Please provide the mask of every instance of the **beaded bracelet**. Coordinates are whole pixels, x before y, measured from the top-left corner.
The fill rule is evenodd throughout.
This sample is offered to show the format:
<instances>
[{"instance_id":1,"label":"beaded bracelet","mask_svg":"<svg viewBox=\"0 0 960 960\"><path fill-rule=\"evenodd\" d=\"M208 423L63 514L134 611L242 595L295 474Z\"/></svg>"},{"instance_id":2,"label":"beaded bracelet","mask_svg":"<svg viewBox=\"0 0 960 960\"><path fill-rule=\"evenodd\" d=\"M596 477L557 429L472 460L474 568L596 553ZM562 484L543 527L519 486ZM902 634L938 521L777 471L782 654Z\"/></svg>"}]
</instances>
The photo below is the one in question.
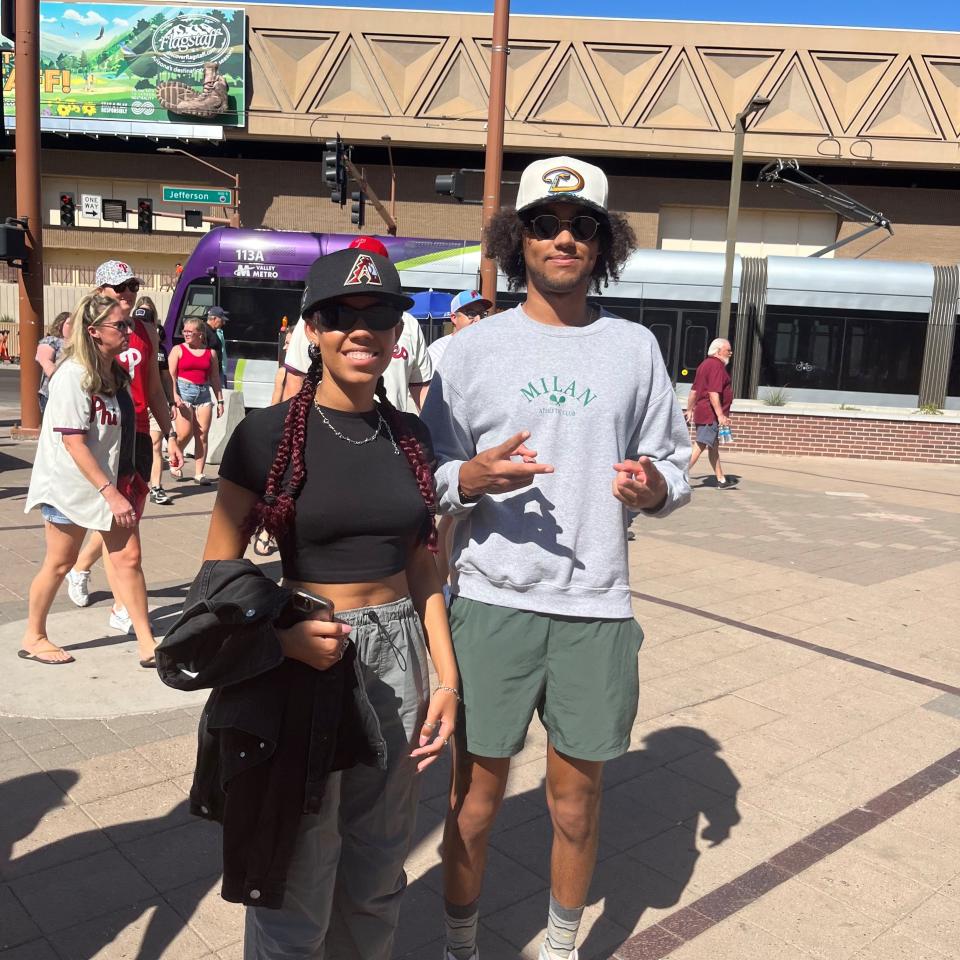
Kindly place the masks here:
<instances>
[{"instance_id":1,"label":"beaded bracelet","mask_svg":"<svg viewBox=\"0 0 960 960\"><path fill-rule=\"evenodd\" d=\"M450 686L440 683L434 688L434 693L443 692L452 693L458 702L462 702L462 699L458 690Z\"/></svg>"}]
</instances>

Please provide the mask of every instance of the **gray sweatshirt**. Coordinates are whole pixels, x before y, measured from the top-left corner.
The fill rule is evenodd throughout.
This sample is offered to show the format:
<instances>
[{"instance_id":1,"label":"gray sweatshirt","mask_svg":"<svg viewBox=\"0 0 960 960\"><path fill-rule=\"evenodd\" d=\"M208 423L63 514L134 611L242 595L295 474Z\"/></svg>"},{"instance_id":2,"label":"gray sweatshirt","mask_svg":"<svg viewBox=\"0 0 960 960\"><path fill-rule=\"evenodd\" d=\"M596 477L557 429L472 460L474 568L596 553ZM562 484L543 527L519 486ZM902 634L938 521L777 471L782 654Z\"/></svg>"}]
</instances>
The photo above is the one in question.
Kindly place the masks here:
<instances>
[{"instance_id":1,"label":"gray sweatshirt","mask_svg":"<svg viewBox=\"0 0 960 960\"><path fill-rule=\"evenodd\" d=\"M686 503L690 496L687 472L690 450L688 431L654 336L644 327L607 313L585 328L555 327L537 323L518 307L465 328L450 341L441 371L434 376L422 415L430 430L439 465L436 476L440 512L457 515L453 553L452 593L489 604L566 616L606 619L631 618L626 533L629 512L612 494L613 464L647 454L667 481L668 495L659 517ZM465 505L457 495L460 464L525 429L532 433L527 445L538 452L538 462L554 466L554 474L538 475L531 486L506 494L490 494Z\"/></svg>"}]
</instances>

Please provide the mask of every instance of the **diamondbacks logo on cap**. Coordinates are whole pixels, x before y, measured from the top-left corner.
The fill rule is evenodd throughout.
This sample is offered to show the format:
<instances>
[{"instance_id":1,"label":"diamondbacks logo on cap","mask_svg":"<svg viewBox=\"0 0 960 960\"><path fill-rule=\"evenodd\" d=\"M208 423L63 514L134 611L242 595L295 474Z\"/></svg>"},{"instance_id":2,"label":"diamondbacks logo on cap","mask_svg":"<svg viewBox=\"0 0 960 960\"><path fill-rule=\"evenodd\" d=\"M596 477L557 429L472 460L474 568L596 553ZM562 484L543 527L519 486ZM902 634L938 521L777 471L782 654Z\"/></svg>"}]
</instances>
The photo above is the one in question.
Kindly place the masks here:
<instances>
[{"instance_id":1,"label":"diamondbacks logo on cap","mask_svg":"<svg viewBox=\"0 0 960 960\"><path fill-rule=\"evenodd\" d=\"M578 192L584 188L585 184L584 178L577 172L567 167L556 167L544 173L542 177L543 182L549 185L548 194L554 194L573 193Z\"/></svg>"},{"instance_id":2,"label":"diamondbacks logo on cap","mask_svg":"<svg viewBox=\"0 0 960 960\"><path fill-rule=\"evenodd\" d=\"M373 285L382 286L382 281L376 264L368 254L359 254L343 286L360 285Z\"/></svg>"}]
</instances>

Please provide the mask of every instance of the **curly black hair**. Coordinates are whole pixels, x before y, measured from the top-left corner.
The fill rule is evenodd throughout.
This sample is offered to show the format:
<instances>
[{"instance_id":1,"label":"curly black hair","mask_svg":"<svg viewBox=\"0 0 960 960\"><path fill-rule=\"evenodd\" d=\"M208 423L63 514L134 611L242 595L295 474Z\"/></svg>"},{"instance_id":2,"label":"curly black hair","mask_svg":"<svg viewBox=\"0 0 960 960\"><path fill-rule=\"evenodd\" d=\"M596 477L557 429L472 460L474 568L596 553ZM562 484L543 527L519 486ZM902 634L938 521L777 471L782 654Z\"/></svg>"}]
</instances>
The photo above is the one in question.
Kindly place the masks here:
<instances>
[{"instance_id":1,"label":"curly black hair","mask_svg":"<svg viewBox=\"0 0 960 960\"><path fill-rule=\"evenodd\" d=\"M494 215L484 233L484 253L488 257L495 260L508 281L509 290L514 291L526 286L526 270L523 249L523 241L526 227L524 218L513 209L503 209ZM622 215L608 212L606 219L600 218L599 236L600 240L598 257L592 273L591 290L598 293L612 281L619 279L620 273L629 256L637 248L637 240L633 229Z\"/></svg>"}]
</instances>

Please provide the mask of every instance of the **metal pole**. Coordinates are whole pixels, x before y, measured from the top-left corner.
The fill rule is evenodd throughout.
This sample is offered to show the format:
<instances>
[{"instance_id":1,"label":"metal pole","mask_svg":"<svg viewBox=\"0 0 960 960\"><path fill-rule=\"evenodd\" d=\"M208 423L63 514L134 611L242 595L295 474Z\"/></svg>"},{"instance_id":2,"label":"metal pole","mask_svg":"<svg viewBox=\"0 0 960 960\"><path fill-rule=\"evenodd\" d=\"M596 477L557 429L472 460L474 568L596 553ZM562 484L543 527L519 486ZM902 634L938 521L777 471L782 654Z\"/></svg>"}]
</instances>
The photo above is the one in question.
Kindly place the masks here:
<instances>
[{"instance_id":1,"label":"metal pole","mask_svg":"<svg viewBox=\"0 0 960 960\"><path fill-rule=\"evenodd\" d=\"M482 235L495 214L499 212L503 154L505 106L510 7L509 0L494 0L494 13L491 58L491 76L488 114L482 222ZM483 296L495 305L497 292L497 266L494 260L481 256L481 288Z\"/></svg>"},{"instance_id":2,"label":"metal pole","mask_svg":"<svg viewBox=\"0 0 960 960\"><path fill-rule=\"evenodd\" d=\"M230 218L230 227L241 228L240 203L240 177L239 172L234 177L234 187L235 191L234 198L235 202L232 214Z\"/></svg>"},{"instance_id":3,"label":"metal pole","mask_svg":"<svg viewBox=\"0 0 960 960\"><path fill-rule=\"evenodd\" d=\"M729 338L733 274L741 184L745 129L745 115L741 112L736 119L730 189L726 230L725 263L721 297L720 313L717 337L724 339Z\"/></svg>"},{"instance_id":4,"label":"metal pole","mask_svg":"<svg viewBox=\"0 0 960 960\"><path fill-rule=\"evenodd\" d=\"M16 119L16 175L17 217L27 223L27 260L19 276L19 331L21 424L11 432L21 438L35 437L39 434L40 416L38 397L40 370L34 359L43 328L43 280L41 191L39 82L40 72L39 43L39 0L16 0L16 17L15 67L19 80L15 87Z\"/></svg>"}]
</instances>

